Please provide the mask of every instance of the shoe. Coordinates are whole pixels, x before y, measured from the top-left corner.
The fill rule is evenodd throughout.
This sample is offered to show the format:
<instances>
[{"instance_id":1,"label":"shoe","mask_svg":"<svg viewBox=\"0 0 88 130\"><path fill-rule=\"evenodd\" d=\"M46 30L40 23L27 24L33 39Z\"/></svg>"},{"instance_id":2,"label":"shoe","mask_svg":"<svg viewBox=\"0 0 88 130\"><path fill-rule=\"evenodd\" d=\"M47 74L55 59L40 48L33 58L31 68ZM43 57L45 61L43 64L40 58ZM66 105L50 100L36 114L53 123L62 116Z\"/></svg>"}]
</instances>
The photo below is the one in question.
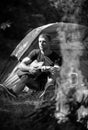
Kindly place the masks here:
<instances>
[{"instance_id":1,"label":"shoe","mask_svg":"<svg viewBox=\"0 0 88 130\"><path fill-rule=\"evenodd\" d=\"M17 96L13 91L13 90L8 88L2 84L0 84L1 87L3 88L4 92L8 93L10 97L11 95L13 98L17 98Z\"/></svg>"}]
</instances>

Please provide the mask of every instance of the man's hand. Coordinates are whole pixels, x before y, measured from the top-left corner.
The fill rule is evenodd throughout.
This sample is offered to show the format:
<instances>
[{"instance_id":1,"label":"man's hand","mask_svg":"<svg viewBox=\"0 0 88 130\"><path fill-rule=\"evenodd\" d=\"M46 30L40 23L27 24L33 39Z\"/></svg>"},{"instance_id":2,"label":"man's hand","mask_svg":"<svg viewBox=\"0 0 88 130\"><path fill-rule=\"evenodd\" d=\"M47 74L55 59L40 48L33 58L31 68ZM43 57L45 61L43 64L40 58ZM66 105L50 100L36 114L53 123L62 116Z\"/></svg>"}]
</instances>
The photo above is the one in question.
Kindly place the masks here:
<instances>
[{"instance_id":1,"label":"man's hand","mask_svg":"<svg viewBox=\"0 0 88 130\"><path fill-rule=\"evenodd\" d=\"M52 75L54 75L59 72L60 68L59 66L55 65L53 66L55 67L51 67L51 71Z\"/></svg>"},{"instance_id":2,"label":"man's hand","mask_svg":"<svg viewBox=\"0 0 88 130\"><path fill-rule=\"evenodd\" d=\"M42 66L41 69L42 72L45 72L50 71L51 66Z\"/></svg>"},{"instance_id":3,"label":"man's hand","mask_svg":"<svg viewBox=\"0 0 88 130\"><path fill-rule=\"evenodd\" d=\"M56 66L51 67L53 66L42 66L41 69L42 72L47 72L48 71L52 73L53 75L60 70L60 67L55 65Z\"/></svg>"}]
</instances>

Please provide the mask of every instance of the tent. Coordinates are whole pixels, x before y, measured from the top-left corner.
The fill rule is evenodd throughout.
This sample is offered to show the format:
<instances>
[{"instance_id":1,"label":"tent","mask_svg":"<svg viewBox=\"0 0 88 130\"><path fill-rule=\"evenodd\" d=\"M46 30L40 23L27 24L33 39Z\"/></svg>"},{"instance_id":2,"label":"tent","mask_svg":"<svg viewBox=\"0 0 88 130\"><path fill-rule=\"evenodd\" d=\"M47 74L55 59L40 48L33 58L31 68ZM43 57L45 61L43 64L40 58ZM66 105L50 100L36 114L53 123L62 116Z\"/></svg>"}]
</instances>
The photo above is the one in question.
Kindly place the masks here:
<instances>
[{"instance_id":1,"label":"tent","mask_svg":"<svg viewBox=\"0 0 88 130\"><path fill-rule=\"evenodd\" d=\"M53 41L51 45L51 48L57 52L58 54L59 50L58 52L59 47L59 43L58 32L62 31L61 30L65 32L65 31L69 31L70 29L70 32L75 30L75 32L78 30L80 30L81 34L82 32L83 34L86 29L85 26L83 26L76 24L71 23L67 23L59 22L61 23L55 22L57 23L53 23L41 26L42 27L38 27L34 29L25 36L24 38L17 46L10 56L10 57L7 64L6 65L0 77L0 80L3 85L8 87L11 88L11 87L15 87L16 83L20 80L18 76L17 77L17 73L16 69L18 65L23 58L28 55L29 52L33 49L38 47L38 44L37 39L39 35L43 32L44 33L49 33L51 36L53 40L51 41Z\"/></svg>"}]
</instances>

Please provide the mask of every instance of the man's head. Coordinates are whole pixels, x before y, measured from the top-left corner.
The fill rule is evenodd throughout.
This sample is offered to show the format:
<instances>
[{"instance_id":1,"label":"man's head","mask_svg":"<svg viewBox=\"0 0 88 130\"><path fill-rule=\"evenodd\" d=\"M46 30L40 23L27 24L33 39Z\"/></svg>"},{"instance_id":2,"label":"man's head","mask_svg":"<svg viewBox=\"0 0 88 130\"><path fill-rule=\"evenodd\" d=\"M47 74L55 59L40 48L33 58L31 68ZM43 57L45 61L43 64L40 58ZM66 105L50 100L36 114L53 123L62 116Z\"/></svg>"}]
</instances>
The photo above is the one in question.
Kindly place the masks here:
<instances>
[{"instance_id":1,"label":"man's head","mask_svg":"<svg viewBox=\"0 0 88 130\"><path fill-rule=\"evenodd\" d=\"M45 52L46 50L50 50L50 43L51 39L49 35L47 34L40 34L39 38L38 39L39 44L38 42L39 46L39 47L42 52Z\"/></svg>"}]
</instances>

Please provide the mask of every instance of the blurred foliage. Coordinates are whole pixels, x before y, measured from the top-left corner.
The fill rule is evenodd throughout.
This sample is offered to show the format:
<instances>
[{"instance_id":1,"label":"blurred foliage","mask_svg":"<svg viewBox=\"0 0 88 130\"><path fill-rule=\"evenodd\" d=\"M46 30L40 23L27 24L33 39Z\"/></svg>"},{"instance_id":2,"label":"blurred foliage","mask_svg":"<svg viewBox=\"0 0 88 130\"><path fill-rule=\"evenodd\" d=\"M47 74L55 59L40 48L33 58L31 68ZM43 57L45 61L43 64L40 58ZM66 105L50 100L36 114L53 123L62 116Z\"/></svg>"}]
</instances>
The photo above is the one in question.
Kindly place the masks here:
<instances>
[{"instance_id":1,"label":"blurred foliage","mask_svg":"<svg viewBox=\"0 0 88 130\"><path fill-rule=\"evenodd\" d=\"M88 17L88 8L87 10L88 1L86 0L67 0L69 1L63 0L1 0L0 3L0 27L1 31L4 35L4 36L9 38L12 39L22 39L26 34L26 33L34 28L48 23L64 21L65 22L73 22L85 24L87 25Z\"/></svg>"},{"instance_id":2,"label":"blurred foliage","mask_svg":"<svg viewBox=\"0 0 88 130\"><path fill-rule=\"evenodd\" d=\"M54 6L51 6L49 1L45 0L39 1L41 0L25 0L27 1L23 0L3 0L0 5L0 10L1 14L0 17L1 17L0 19L1 31L4 33L5 37L13 38L18 39L22 38L28 30L30 31L32 29L39 26L52 22L58 21L58 15L57 11Z\"/></svg>"}]
</instances>

